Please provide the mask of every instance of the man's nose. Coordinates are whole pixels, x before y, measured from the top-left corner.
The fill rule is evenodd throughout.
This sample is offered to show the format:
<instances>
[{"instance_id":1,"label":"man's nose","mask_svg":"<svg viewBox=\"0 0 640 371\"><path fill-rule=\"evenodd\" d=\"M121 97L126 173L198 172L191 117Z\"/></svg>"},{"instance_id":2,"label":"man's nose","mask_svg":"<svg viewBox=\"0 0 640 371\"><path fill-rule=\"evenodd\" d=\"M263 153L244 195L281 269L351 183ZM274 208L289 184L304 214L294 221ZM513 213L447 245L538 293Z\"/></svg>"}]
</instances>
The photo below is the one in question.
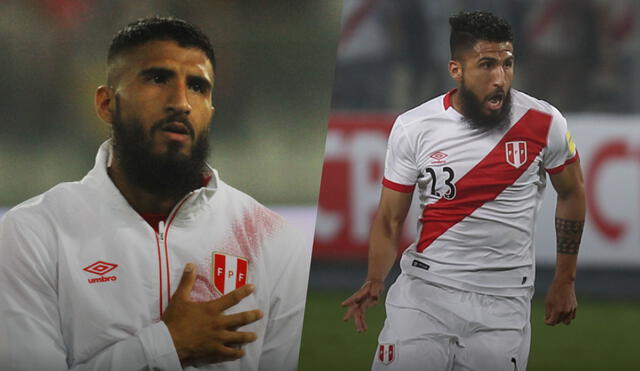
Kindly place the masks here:
<instances>
[{"instance_id":1,"label":"man's nose","mask_svg":"<svg viewBox=\"0 0 640 371\"><path fill-rule=\"evenodd\" d=\"M502 88L505 86L506 82L506 72L504 67L503 66L499 66L494 69L493 78L493 87L497 87Z\"/></svg>"},{"instance_id":2,"label":"man's nose","mask_svg":"<svg viewBox=\"0 0 640 371\"><path fill-rule=\"evenodd\" d=\"M188 89L185 83L181 82L176 82L171 88L166 108L167 111L171 111L172 113L189 114L192 108L189 101L188 96Z\"/></svg>"}]
</instances>

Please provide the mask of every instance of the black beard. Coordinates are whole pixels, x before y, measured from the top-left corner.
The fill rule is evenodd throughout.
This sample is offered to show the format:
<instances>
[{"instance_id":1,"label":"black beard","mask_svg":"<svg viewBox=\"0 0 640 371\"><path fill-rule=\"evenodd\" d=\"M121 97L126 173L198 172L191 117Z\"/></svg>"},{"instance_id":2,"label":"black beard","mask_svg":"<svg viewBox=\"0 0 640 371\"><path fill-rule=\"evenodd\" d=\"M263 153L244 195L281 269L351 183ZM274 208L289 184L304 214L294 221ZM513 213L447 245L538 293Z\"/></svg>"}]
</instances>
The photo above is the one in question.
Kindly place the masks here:
<instances>
[{"instance_id":1,"label":"black beard","mask_svg":"<svg viewBox=\"0 0 640 371\"><path fill-rule=\"evenodd\" d=\"M468 124L470 128L486 132L496 129L504 130L509 126L511 115L512 104L510 91L505 94L503 100L503 105L499 111L489 115L484 113L484 101L479 99L473 92L467 89L463 83L459 86L460 99L464 121Z\"/></svg>"},{"instance_id":2,"label":"black beard","mask_svg":"<svg viewBox=\"0 0 640 371\"><path fill-rule=\"evenodd\" d=\"M147 137L139 120L135 119L125 123L121 116L119 101L117 96L112 126L113 148L115 156L126 178L129 182L145 191L164 198L179 199L183 197L188 193L202 186L202 171L209 153L209 145L207 132L203 132L195 141L191 149L191 156L187 156L179 152L181 146L177 143L171 143L165 153L158 155L151 152L153 134L165 124L172 121L182 121L189 129L192 139L195 135L191 125L185 118L169 117L154 124Z\"/></svg>"}]
</instances>

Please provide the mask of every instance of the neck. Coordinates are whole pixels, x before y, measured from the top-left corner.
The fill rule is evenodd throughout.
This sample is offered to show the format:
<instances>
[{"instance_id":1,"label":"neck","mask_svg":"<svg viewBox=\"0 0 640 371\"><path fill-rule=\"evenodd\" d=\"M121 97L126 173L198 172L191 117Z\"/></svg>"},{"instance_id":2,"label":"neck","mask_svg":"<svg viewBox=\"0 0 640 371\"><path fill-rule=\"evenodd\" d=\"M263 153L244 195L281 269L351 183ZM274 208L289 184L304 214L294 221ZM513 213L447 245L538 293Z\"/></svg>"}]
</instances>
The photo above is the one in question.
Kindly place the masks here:
<instances>
[{"instance_id":1,"label":"neck","mask_svg":"<svg viewBox=\"0 0 640 371\"><path fill-rule=\"evenodd\" d=\"M461 88L457 87L459 88L451 94L451 104L454 109L459 113L462 113L462 105L459 92Z\"/></svg>"},{"instance_id":2,"label":"neck","mask_svg":"<svg viewBox=\"0 0 640 371\"><path fill-rule=\"evenodd\" d=\"M107 170L109 176L121 193L134 210L140 214L150 213L157 214L169 214L181 198L172 198L148 192L136 186L128 181L122 169L119 165L116 158L114 158L111 165Z\"/></svg>"}]
</instances>

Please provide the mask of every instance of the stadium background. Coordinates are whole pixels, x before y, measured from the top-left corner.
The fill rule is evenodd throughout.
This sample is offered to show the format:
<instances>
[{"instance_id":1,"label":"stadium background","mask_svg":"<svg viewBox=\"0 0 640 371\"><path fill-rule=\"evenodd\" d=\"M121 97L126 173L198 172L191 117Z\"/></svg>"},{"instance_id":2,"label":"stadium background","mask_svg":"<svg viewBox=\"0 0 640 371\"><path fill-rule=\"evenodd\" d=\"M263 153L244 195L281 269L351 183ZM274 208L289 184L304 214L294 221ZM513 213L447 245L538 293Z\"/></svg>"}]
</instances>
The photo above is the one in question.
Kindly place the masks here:
<instances>
[{"instance_id":1,"label":"stadium background","mask_svg":"<svg viewBox=\"0 0 640 371\"><path fill-rule=\"evenodd\" d=\"M440 1L408 0L345 0L323 174L318 211L310 287L302 346L301 370L367 370L370 366L384 316L383 305L370 310L369 332L356 334L352 323L340 323L344 312L338 305L363 283L366 273L367 238L370 222L378 202L387 134L396 115L454 87L447 73L449 28L448 17L459 10L489 10L509 20L515 32L515 88L552 103L566 115L579 150L589 196L587 221L581 250L576 287L579 303L577 320L570 326L547 327L543 323L543 298L552 277L555 257L555 240L553 228L554 194L549 185L536 230L537 281L532 317L533 334L529 370L639 370L640 364L636 340L640 327L640 117L640 1L562 0L462 0ZM412 210L403 235L405 247L414 233L417 210Z\"/></svg>"}]
</instances>

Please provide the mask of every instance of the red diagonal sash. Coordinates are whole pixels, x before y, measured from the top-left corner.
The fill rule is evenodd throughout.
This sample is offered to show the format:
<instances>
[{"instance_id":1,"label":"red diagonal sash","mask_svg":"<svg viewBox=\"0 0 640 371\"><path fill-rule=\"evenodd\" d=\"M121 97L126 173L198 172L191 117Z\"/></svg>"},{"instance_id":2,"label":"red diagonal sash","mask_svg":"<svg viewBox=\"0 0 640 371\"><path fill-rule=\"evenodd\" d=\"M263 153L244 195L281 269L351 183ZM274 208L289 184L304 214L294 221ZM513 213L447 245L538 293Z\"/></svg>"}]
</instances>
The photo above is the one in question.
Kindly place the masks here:
<instances>
[{"instance_id":1,"label":"red diagonal sash","mask_svg":"<svg viewBox=\"0 0 640 371\"><path fill-rule=\"evenodd\" d=\"M455 183L456 189L456 197L451 200L442 198L432 204L425 206L420 220L423 224L416 251L421 252L440 236L463 219L487 202L493 200L523 174L547 144L547 137L553 116L536 110L529 110L505 135L495 147L471 170ZM526 162L521 166L517 168L509 164L506 160L506 143L513 141L527 141L527 151Z\"/></svg>"}]
</instances>

